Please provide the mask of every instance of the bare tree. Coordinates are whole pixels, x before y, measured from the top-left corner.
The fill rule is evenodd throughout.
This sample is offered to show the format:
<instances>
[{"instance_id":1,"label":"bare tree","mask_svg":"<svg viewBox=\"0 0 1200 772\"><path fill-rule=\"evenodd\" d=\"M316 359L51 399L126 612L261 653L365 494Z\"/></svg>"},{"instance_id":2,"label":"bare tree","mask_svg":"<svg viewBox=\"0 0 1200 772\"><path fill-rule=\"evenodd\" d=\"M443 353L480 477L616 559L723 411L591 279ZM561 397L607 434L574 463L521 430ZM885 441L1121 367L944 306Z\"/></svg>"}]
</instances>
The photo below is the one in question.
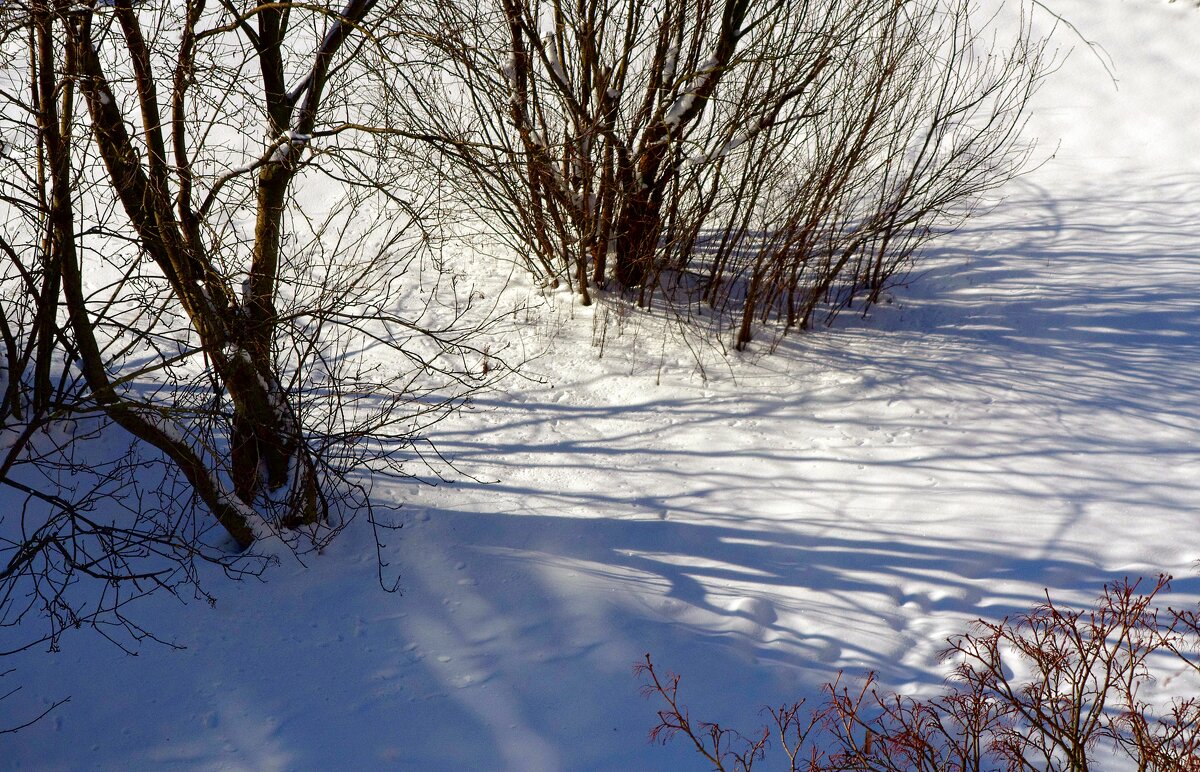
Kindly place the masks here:
<instances>
[{"instance_id":1,"label":"bare tree","mask_svg":"<svg viewBox=\"0 0 1200 772\"><path fill-rule=\"evenodd\" d=\"M11 626L38 612L51 621L44 641L72 626L114 624L136 639L148 635L120 612L129 599L160 588L196 587L198 562L216 562L231 572L260 571L264 563L245 550L265 535L300 529L318 545L357 511L369 508L372 476L414 474L405 461L420 460L423 432L499 372L495 351L484 368L472 341L488 317L474 309L478 299L439 260L439 205L412 185L401 136L386 126L398 95L385 63L402 7L366 0L326 3L30 0L0 5L0 120L4 129L0 248L0 334L4 347L0 416L0 481L26 498L23 512L0 512L0 625ZM93 596L80 598L83 578L92 578ZM133 440L122 445L112 423Z\"/></svg>"},{"instance_id":2,"label":"bare tree","mask_svg":"<svg viewBox=\"0 0 1200 772\"><path fill-rule=\"evenodd\" d=\"M437 170L465 205L487 213L485 224L512 247L544 282L568 282L587 304L593 287L634 289L643 305L662 287L673 301L694 300L738 315L736 344L751 340L754 322L780 318L789 327L808 327L822 308L835 312L857 297L873 304L890 278L903 271L928 239L959 224L986 194L1019 172L1030 150L1019 138L1028 102L1048 68L1046 53L1023 15L1011 40L1004 45L971 0L712 0L484 0L478 3L428 3L408 20L425 48L409 63L415 123L436 134L447 163Z\"/></svg>"}]
</instances>

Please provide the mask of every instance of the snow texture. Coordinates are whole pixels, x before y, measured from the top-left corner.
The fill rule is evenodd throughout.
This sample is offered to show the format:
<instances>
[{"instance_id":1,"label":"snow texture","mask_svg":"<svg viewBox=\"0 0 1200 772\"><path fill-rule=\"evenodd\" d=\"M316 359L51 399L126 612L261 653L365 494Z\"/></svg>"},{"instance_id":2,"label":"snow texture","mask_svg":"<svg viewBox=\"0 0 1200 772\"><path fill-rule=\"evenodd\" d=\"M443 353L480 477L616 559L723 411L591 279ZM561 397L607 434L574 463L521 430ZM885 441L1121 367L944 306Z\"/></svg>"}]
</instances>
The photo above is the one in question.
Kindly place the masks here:
<instances>
[{"instance_id":1,"label":"snow texture","mask_svg":"<svg viewBox=\"0 0 1200 772\"><path fill-rule=\"evenodd\" d=\"M675 99L664 118L664 122L669 126L676 126L681 122L688 112L692 110L701 91L707 86L709 79L713 77L716 71L717 61L714 57L710 57L699 67L699 74L689 85L689 89Z\"/></svg>"},{"instance_id":2,"label":"snow texture","mask_svg":"<svg viewBox=\"0 0 1200 772\"><path fill-rule=\"evenodd\" d=\"M530 368L546 382L514 381L438 432L441 450L475 478L448 487L375 486L406 526L387 546L404 594L379 590L371 535L361 521L303 568L288 557L261 582L209 582L220 598L215 609L159 597L141 606L139 619L186 650L147 645L132 659L94 635L67 635L59 653L29 652L9 658L0 718L33 715L64 695L72 700L20 734L0 736L0 767L10 769L178 769L636 770L705 768L691 748L647 743L656 706L643 700L629 668L646 652L684 677L682 693L694 716L754 729L761 706L810 696L841 668L852 677L874 668L889 686L921 692L937 691L945 673L936 656L946 637L979 616L993 619L1029 608L1048 587L1064 603L1088 604L1114 578L1173 573L1176 607L1200 600L1195 503L1200 496L1200 156L1195 151L1195 117L1200 114L1200 14L1189 3L1059 0L1052 5L1111 55L1120 90L1081 46L1040 96L1030 128L1052 160L1009 191L1006 202L942 245L923 271L864 322L846 314L834 329L785 341L776 355L705 361L707 381L686 346L657 342L657 318L611 306L547 306L530 323L529 339L553 348ZM602 359L588 343L606 324L609 344Z\"/></svg>"}]
</instances>

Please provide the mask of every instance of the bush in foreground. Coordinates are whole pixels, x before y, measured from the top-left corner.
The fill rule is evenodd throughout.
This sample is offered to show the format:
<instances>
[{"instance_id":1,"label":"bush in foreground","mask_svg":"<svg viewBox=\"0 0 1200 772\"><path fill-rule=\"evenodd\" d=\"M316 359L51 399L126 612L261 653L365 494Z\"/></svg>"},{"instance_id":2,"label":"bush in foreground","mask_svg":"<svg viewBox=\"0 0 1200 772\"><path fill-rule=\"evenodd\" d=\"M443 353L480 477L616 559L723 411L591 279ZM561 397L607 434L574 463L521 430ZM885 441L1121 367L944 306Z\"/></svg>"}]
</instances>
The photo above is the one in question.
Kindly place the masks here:
<instances>
[{"instance_id":1,"label":"bush in foreground","mask_svg":"<svg viewBox=\"0 0 1200 772\"><path fill-rule=\"evenodd\" d=\"M764 760L774 738L791 770L928 770L936 772L967 770L1089 770L1102 759L1129 759L1137 770L1200 770L1200 697L1148 702L1145 697L1154 670L1169 665L1200 676L1200 613L1157 607L1155 597L1169 590L1169 577L1162 576L1148 591L1139 590L1142 581L1109 584L1090 610L1065 609L1049 598L1027 613L993 623L978 619L967 633L951 638L942 656L954 666L944 694L929 698L914 698L881 690L873 674L852 688L842 676L824 687L825 700L815 708L802 701L768 710L772 724L751 737L713 723L692 721L678 697L679 676L659 674L649 656L635 667L647 695L666 702L650 738L664 743L681 734L718 770L750 770L756 761Z\"/></svg>"}]
</instances>

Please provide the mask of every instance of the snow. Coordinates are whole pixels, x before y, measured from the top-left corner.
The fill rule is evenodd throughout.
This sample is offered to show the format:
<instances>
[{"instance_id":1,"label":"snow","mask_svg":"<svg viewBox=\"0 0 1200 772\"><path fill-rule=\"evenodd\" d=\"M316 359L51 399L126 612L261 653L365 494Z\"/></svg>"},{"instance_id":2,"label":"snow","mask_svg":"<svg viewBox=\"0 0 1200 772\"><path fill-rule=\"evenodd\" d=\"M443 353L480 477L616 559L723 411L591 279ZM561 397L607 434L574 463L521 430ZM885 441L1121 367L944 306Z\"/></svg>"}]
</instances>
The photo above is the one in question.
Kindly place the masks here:
<instances>
[{"instance_id":1,"label":"snow","mask_svg":"<svg viewBox=\"0 0 1200 772\"><path fill-rule=\"evenodd\" d=\"M515 56L509 57L501 67L501 71L507 81L511 87L515 88L517 84L516 74L517 72L517 62Z\"/></svg>"},{"instance_id":2,"label":"snow","mask_svg":"<svg viewBox=\"0 0 1200 772\"><path fill-rule=\"evenodd\" d=\"M554 35L546 35L542 40L542 47L545 54L547 63L550 71L558 82L564 84L569 83L566 74L558 57Z\"/></svg>"},{"instance_id":3,"label":"snow","mask_svg":"<svg viewBox=\"0 0 1200 772\"><path fill-rule=\"evenodd\" d=\"M718 65L716 57L709 57L698 69L699 74L689 85L688 90L675 99L664 118L664 122L669 126L676 126L693 107L699 94L707 84L709 79L713 76ZM674 63L670 62L673 70Z\"/></svg>"},{"instance_id":4,"label":"snow","mask_svg":"<svg viewBox=\"0 0 1200 772\"><path fill-rule=\"evenodd\" d=\"M298 132L289 129L283 132L274 142L269 162L282 162L292 157L298 157L311 140L311 134Z\"/></svg>"},{"instance_id":5,"label":"snow","mask_svg":"<svg viewBox=\"0 0 1200 772\"><path fill-rule=\"evenodd\" d=\"M678 124L695 103L696 94L693 90L681 95L673 102L666 115L663 121L669 126L674 126Z\"/></svg>"},{"instance_id":6,"label":"snow","mask_svg":"<svg viewBox=\"0 0 1200 772\"><path fill-rule=\"evenodd\" d=\"M645 652L684 677L681 694L695 716L755 729L760 707L808 696L842 668L852 677L874 668L892 688L936 691L945 672L936 655L946 638L975 617L998 618L1030 607L1048 587L1059 601L1087 604L1113 579L1174 573L1174 606L1200 601L1195 515L1200 486L1200 157L1195 152L1195 116L1200 114L1200 12L1189 4L1144 0L1056 0L1053 5L1110 55L1119 88L1081 45L1040 96L1030 129L1053 159L1009 191L1007 201L942 245L920 273L863 321L848 314L832 329L730 360L658 335L671 322L611 304L579 309L559 300L533 315L527 344L549 349L526 369L541 381L512 380L434 435L442 451L470 476L452 485L375 487L405 525L386 545L403 593L380 590L370 532L361 521L301 567L284 548L265 582L209 582L217 607L156 597L136 612L154 632L187 648L143 645L134 659L92 634L67 635L58 654L34 651L6 658L0 692L23 687L0 705L0 723L37 713L64 695L72 699L34 727L0 738L0 768L98 768L518 770L704 769L690 748L647 743L657 706L642 699L630 668ZM589 343L605 331L603 358Z\"/></svg>"},{"instance_id":7,"label":"snow","mask_svg":"<svg viewBox=\"0 0 1200 772\"><path fill-rule=\"evenodd\" d=\"M663 70L661 81L666 88L671 88L674 84L679 53L679 45L673 45L668 51L664 59Z\"/></svg>"}]
</instances>

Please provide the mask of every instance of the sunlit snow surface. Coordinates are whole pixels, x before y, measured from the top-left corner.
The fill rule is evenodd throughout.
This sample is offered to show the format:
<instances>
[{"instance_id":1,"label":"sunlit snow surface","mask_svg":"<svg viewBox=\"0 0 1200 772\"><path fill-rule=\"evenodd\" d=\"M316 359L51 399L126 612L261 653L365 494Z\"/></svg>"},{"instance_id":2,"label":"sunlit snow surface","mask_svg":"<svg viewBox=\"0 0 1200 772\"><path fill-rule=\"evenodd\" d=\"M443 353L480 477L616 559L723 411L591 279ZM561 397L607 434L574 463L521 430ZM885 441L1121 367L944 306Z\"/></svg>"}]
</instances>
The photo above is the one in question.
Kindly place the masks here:
<instances>
[{"instance_id":1,"label":"sunlit snow surface","mask_svg":"<svg viewBox=\"0 0 1200 772\"><path fill-rule=\"evenodd\" d=\"M916 276L865 322L847 314L832 331L785 340L773 357L758 351L725 364L702 350L706 381L686 346L661 343L655 318L610 312L604 357L590 344L605 312L571 307L562 297L530 313L529 348L549 349L527 367L541 382L513 380L436 434L441 451L479 482L382 490L406 526L387 542L404 594L380 591L370 533L356 526L304 569L287 560L263 582L209 583L220 599L215 609L163 599L142 606L139 619L186 650L146 645L134 659L92 635L68 635L61 653L9 657L3 688L24 687L0 706L0 725L68 695L72 700L28 731L0 737L0 767L45 769L221 768L226 769L621 770L706 768L688 747L647 744L656 706L641 697L630 666L645 653L684 676L681 694L696 717L754 729L762 706L811 696L824 679L874 668L890 687L931 692L945 676L936 656L946 637L979 616L993 619L1028 608L1048 588L1063 602L1088 603L1110 579L1173 573L1175 606L1200 601L1200 151L1200 9L1152 0L1052 0L1110 58L1119 88L1077 40L1075 53L1040 96L1031 131L1054 159L1009 190L1005 203L944 244Z\"/></svg>"}]
</instances>

